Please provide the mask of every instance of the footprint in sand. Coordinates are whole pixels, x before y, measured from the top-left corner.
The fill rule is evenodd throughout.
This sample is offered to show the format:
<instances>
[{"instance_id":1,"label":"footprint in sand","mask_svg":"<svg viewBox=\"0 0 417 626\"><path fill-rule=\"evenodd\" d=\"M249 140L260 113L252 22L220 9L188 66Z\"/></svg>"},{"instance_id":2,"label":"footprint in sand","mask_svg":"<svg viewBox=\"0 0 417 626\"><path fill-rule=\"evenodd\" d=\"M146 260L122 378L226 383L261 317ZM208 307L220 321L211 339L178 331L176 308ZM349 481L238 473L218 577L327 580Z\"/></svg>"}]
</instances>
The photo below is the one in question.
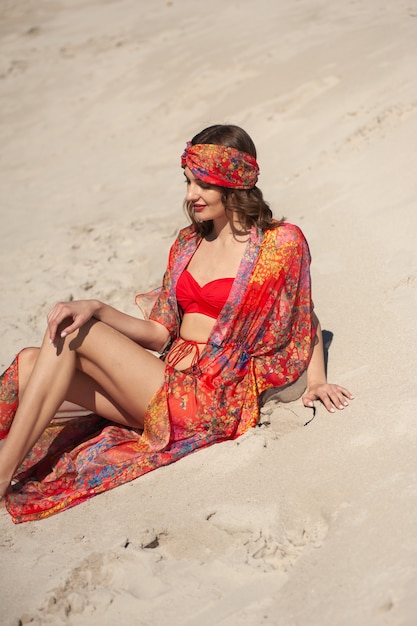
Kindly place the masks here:
<instances>
[{"instance_id":1,"label":"footprint in sand","mask_svg":"<svg viewBox=\"0 0 417 626\"><path fill-rule=\"evenodd\" d=\"M282 520L273 520L264 524L261 528L255 518L251 521L247 510L242 516L236 510L232 520L226 510L217 512L213 511L205 518L219 530L223 530L230 539L228 554L231 559L235 561L243 562L252 567L265 571L278 570L285 571L291 566L307 551L321 547L327 535L329 528L329 524L322 516L315 519L307 518L301 519L299 515L294 514L293 527L290 527L288 521L284 524ZM241 521L245 520L244 526Z\"/></svg>"},{"instance_id":2,"label":"footprint in sand","mask_svg":"<svg viewBox=\"0 0 417 626\"><path fill-rule=\"evenodd\" d=\"M76 567L70 571L64 584L54 589L37 610L20 616L18 623L22 626L29 624L33 626L65 624L77 619L77 615L83 621L94 615L104 614L118 597L125 595L143 600L148 600L166 591L165 585L157 574L162 557L157 549L166 533L145 532L137 544L126 538L121 541L118 548L107 552L90 554Z\"/></svg>"},{"instance_id":3,"label":"footprint in sand","mask_svg":"<svg viewBox=\"0 0 417 626\"><path fill-rule=\"evenodd\" d=\"M298 528L281 530L275 533L273 528L261 530L258 534L254 534L251 539L247 541L245 545L247 557L246 562L252 566L267 571L278 569L282 570L286 570L290 567L308 550L314 548L316 549L322 546L328 531L328 524L323 519L315 522L308 520Z\"/></svg>"}]
</instances>

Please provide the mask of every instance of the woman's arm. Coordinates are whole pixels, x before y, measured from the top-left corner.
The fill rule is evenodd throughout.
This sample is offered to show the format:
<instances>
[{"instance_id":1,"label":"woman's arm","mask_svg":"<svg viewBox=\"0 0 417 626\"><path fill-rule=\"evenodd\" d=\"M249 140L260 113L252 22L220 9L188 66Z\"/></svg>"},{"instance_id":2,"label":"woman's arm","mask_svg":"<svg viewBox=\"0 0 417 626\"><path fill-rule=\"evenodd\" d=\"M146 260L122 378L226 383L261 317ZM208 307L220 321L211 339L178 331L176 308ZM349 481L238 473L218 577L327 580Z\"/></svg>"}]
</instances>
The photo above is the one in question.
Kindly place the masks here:
<instances>
[{"instance_id":1,"label":"woman's arm","mask_svg":"<svg viewBox=\"0 0 417 626\"><path fill-rule=\"evenodd\" d=\"M353 399L353 397L348 390L338 385L328 383L325 370L323 342L321 327L317 316L313 312L313 321L316 327L316 337L310 361L307 370L307 388L302 398L303 402L306 407L314 407L314 400L320 400L329 412L335 412L335 407L338 409L344 409L349 404L346 398Z\"/></svg>"},{"instance_id":2,"label":"woman's arm","mask_svg":"<svg viewBox=\"0 0 417 626\"><path fill-rule=\"evenodd\" d=\"M85 324L89 319L94 318L108 325L148 349L158 351L162 350L169 337L168 331L163 325L151 320L142 320L121 312L112 307L97 300L82 300L78 301L57 303L48 314L48 322L51 343L55 343L58 332L62 338L75 331Z\"/></svg>"}]
</instances>

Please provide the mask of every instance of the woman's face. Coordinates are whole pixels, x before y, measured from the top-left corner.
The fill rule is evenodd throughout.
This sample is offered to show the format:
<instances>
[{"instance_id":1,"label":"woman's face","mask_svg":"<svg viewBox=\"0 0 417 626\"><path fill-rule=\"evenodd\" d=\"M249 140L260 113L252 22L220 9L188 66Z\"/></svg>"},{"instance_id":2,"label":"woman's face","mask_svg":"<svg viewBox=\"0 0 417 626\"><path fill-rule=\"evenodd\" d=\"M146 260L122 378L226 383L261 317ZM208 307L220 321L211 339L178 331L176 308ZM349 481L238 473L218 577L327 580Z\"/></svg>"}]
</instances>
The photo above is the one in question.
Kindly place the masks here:
<instances>
[{"instance_id":1,"label":"woman's face","mask_svg":"<svg viewBox=\"0 0 417 626\"><path fill-rule=\"evenodd\" d=\"M187 185L187 191L186 198L187 202L191 202L195 213L196 218L200 221L226 219L226 212L221 197L221 192L217 189L209 187L205 189L204 183L195 177L188 167L185 167L184 172Z\"/></svg>"}]
</instances>

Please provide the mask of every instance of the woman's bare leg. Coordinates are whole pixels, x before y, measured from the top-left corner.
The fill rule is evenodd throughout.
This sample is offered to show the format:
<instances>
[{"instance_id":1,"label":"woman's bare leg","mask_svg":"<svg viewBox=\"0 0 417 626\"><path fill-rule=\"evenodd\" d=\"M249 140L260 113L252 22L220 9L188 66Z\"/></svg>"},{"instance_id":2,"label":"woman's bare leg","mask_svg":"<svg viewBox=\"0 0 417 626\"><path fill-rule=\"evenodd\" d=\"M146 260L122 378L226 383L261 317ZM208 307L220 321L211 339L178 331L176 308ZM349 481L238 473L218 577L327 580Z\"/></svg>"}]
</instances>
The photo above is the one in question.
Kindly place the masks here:
<instances>
[{"instance_id":1,"label":"woman's bare leg","mask_svg":"<svg viewBox=\"0 0 417 626\"><path fill-rule=\"evenodd\" d=\"M47 426L64 400L68 399L97 412L108 419L137 428L142 428L145 411L152 397L163 382L165 365L156 357L102 322L91 321L78 331L60 341L57 347L50 345L47 333L32 370L19 399L19 406L6 441L0 451L0 497L4 494L16 469Z\"/></svg>"},{"instance_id":2,"label":"woman's bare leg","mask_svg":"<svg viewBox=\"0 0 417 626\"><path fill-rule=\"evenodd\" d=\"M75 417L79 414L94 413L117 423L131 427L138 428L137 422L111 398L101 386L92 378L85 373L81 368L92 370L93 364L84 357L79 357L80 362L74 374L74 378L69 388L67 396L55 415L59 417L62 409L65 415L70 417L73 412ZM19 397L22 398L39 354L40 348L31 347L22 349L19 356Z\"/></svg>"}]
</instances>

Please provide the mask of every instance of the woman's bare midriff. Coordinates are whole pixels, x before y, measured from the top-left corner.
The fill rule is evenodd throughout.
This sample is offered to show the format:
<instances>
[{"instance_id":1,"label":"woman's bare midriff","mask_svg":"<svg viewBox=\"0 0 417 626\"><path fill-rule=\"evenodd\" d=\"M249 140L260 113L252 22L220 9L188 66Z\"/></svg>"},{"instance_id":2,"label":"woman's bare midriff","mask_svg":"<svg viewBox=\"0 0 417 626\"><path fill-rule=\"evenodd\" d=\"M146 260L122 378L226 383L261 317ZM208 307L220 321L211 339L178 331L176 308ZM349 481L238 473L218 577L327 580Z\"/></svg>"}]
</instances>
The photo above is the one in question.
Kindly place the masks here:
<instances>
[{"instance_id":1,"label":"woman's bare midriff","mask_svg":"<svg viewBox=\"0 0 417 626\"><path fill-rule=\"evenodd\" d=\"M180 360L175 363L174 367L179 370L184 370L192 366L199 354L201 354L205 347L209 336L216 320L203 314L197 313L184 314L181 325L180 332L180 337L175 343L168 353L165 359L166 363L170 364L170 355L175 356L175 352L184 347L182 344L187 344L187 342L195 342L197 346L190 346L189 353Z\"/></svg>"}]
</instances>

